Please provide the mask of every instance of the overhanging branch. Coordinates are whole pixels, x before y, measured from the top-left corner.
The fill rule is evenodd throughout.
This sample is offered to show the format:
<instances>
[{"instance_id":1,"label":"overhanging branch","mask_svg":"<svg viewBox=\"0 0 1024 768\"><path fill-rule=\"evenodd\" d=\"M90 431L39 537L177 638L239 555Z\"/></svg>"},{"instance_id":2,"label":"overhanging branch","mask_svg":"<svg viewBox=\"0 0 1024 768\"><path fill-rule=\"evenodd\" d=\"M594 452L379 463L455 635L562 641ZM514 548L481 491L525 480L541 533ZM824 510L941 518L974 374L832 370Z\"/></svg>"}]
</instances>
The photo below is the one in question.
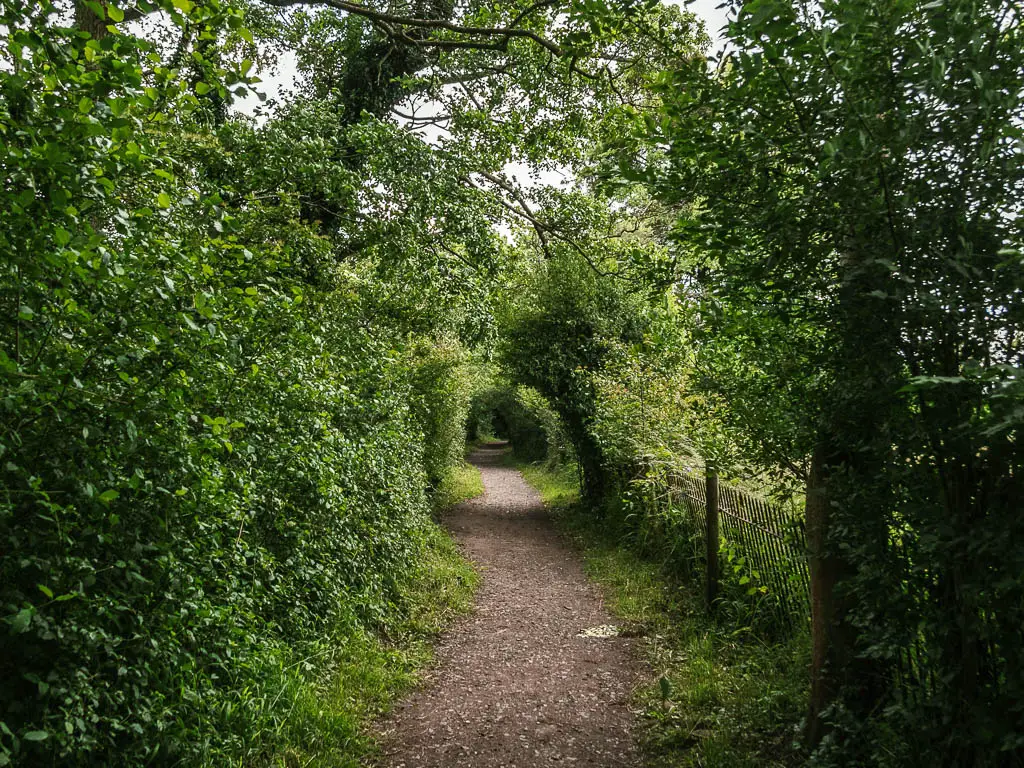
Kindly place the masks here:
<instances>
[{"instance_id":1,"label":"overhanging branch","mask_svg":"<svg viewBox=\"0 0 1024 768\"><path fill-rule=\"evenodd\" d=\"M529 15L541 9L555 4L555 0L543 0L534 4L518 15L510 27L485 27L461 25L445 19L428 19L402 16L375 10L364 5L346 0L264 0L267 4L277 7L310 6L324 6L365 18L383 26L389 34L393 34L403 40L417 45L448 48L466 48L503 49L511 38L529 39L560 58L565 51L555 42L531 30L519 28L515 26ZM485 43L472 40L459 41L412 38L397 28L437 30L446 31L472 38L503 38L499 42Z\"/></svg>"},{"instance_id":2,"label":"overhanging branch","mask_svg":"<svg viewBox=\"0 0 1024 768\"><path fill-rule=\"evenodd\" d=\"M577 252L584 260L593 272L603 277L618 275L603 269L597 265L591 255L581 244L557 227L539 218L531 207L520 189L498 176L482 171L476 171L477 174L508 194L515 205L504 199L499 195L497 199L502 206L529 222L535 231L547 256L551 259L550 240L554 239L567 245ZM473 184L470 178L468 183Z\"/></svg>"}]
</instances>

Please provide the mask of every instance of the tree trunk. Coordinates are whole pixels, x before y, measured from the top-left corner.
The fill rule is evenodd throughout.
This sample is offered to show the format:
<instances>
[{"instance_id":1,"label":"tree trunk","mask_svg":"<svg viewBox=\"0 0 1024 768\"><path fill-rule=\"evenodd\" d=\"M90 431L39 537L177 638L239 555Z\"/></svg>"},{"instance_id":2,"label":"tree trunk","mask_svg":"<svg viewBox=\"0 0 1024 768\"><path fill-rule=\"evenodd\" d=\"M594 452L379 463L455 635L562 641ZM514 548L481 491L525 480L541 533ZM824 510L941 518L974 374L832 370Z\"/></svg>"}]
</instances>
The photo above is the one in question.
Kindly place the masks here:
<instances>
[{"instance_id":1,"label":"tree trunk","mask_svg":"<svg viewBox=\"0 0 1024 768\"><path fill-rule=\"evenodd\" d=\"M884 605L883 591L899 587L885 581L889 549L889 516L895 502L890 477L894 422L904 408L898 393L905 382L904 364L900 354L898 303L879 299L878 294L891 290L891 276L866 243L851 235L844 255L836 321L839 330L833 366L836 381L828 395L808 480L805 511L808 541L812 620L811 693L806 732L807 745L814 748L829 731L822 714L841 697L847 713L856 721L866 721L886 696L890 676L882 659L861 652L858 628L851 623L852 612ZM842 543L851 548L842 553L836 549L835 526L842 525Z\"/></svg>"},{"instance_id":2,"label":"tree trunk","mask_svg":"<svg viewBox=\"0 0 1024 768\"><path fill-rule=\"evenodd\" d=\"M108 20L99 16L81 0L76 0L75 5L75 25L79 30L87 32L96 40L100 40L109 34L107 28ZM106 2L102 0L97 1L106 9Z\"/></svg>"},{"instance_id":3,"label":"tree trunk","mask_svg":"<svg viewBox=\"0 0 1024 768\"><path fill-rule=\"evenodd\" d=\"M809 561L812 634L811 685L808 717L805 738L812 748L820 742L825 732L822 713L834 699L837 691L831 676L829 661L834 652L832 629L835 618L834 589L838 575L838 562L827 554L827 539L829 523L829 501L826 487L825 450L820 444L814 451L807 485L805 513Z\"/></svg>"}]
</instances>

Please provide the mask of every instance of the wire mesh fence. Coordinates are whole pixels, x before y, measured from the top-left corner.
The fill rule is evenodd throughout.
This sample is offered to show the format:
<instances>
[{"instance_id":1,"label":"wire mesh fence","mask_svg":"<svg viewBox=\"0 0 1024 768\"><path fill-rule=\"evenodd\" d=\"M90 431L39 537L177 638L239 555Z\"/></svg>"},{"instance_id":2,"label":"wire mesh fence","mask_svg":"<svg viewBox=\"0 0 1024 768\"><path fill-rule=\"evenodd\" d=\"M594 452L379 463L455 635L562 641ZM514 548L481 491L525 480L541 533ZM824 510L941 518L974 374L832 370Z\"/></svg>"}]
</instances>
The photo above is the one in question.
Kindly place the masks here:
<instances>
[{"instance_id":1,"label":"wire mesh fence","mask_svg":"<svg viewBox=\"0 0 1024 768\"><path fill-rule=\"evenodd\" d=\"M717 513L720 538L743 560L741 568L754 587L765 587L764 591L773 598L779 618L790 626L807 621L810 610L806 536L802 518L789 510L734 486L719 482L711 486L717 489ZM667 487L665 497L673 507L689 517L690 524L707 545L708 525L708 478L699 474L672 469L664 476Z\"/></svg>"},{"instance_id":2,"label":"wire mesh fence","mask_svg":"<svg viewBox=\"0 0 1024 768\"><path fill-rule=\"evenodd\" d=\"M684 569L692 577L708 579L711 553L730 553L724 568L735 572L726 573L718 596L733 599L736 587L753 590L757 610L749 615L761 629L791 631L809 627L811 613L807 539L801 510L778 504L740 488L716 480L710 483L702 470L692 471L651 461L647 466L643 488L649 537L656 542L656 551L676 568ZM911 630L893 649L886 675L895 692L907 706L925 706L949 683L936 674L935 647L928 642L924 619L916 632ZM899 553L903 568L902 587L907 604L924 616L924 608L914 602L922 599L921 572L914 573L912 552ZM1019 663L996 640L975 649L979 656L988 656L994 668L1008 668ZM718 534L709 541L709 521ZM981 614L978 621L991 620L990 614Z\"/></svg>"}]
</instances>

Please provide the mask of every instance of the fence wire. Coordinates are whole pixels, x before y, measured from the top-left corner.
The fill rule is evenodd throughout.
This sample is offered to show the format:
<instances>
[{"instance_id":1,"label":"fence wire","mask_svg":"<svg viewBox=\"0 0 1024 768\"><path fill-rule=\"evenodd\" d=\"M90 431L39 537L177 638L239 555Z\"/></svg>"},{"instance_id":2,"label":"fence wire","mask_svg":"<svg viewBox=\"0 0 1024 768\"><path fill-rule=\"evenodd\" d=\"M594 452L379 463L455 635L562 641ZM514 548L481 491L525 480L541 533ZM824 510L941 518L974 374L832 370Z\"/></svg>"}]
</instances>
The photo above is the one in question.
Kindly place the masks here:
<instances>
[{"instance_id":1,"label":"fence wire","mask_svg":"<svg viewBox=\"0 0 1024 768\"><path fill-rule=\"evenodd\" d=\"M780 618L791 626L807 622L810 609L806 535L802 519L782 507L735 487L718 482L719 533L746 561L744 569L755 585L764 586L775 600ZM706 542L707 535L707 478L695 473L674 470L667 473L668 497L673 506L687 514L693 527Z\"/></svg>"}]
</instances>

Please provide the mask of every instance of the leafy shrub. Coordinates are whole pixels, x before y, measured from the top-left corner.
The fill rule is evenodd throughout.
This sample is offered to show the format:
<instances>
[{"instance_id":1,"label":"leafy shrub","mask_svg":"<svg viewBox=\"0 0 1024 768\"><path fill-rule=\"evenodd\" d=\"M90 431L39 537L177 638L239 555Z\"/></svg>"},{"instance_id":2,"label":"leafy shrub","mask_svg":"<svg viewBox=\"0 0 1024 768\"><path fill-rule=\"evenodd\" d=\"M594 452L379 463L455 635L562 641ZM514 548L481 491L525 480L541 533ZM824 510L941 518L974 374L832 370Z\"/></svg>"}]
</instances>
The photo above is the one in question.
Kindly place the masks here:
<instances>
[{"instance_id":1,"label":"leafy shrub","mask_svg":"<svg viewBox=\"0 0 1024 768\"><path fill-rule=\"evenodd\" d=\"M437 489L450 470L461 465L465 453L466 437L466 425L475 383L467 354L456 341L436 343L423 343L414 349L410 357L410 367L416 396L414 412L419 425L425 450L424 465L430 486Z\"/></svg>"},{"instance_id":2,"label":"leafy shrub","mask_svg":"<svg viewBox=\"0 0 1024 768\"><path fill-rule=\"evenodd\" d=\"M0 18L11 33L5 52L20 59L17 69L0 69L0 162L9 181L2 188L0 299L4 306L0 360L0 614L0 763L123 766L260 764L281 748L311 692L345 665L314 665L335 642L373 646L376 636L401 632L422 595L409 590L409 573L441 545L429 517L428 482L459 457L467 397L460 388L457 351L369 321L361 276L332 266L332 245L285 193L264 203L247 193L244 178L227 164L246 132L232 126L220 133L161 131L160 99L187 114L192 103L175 91L142 87L147 44L115 33L97 41L60 28L29 25L18 13ZM286 138L297 162L322 140ZM193 10L197 23L210 24L214 3Z\"/></svg>"}]
</instances>

